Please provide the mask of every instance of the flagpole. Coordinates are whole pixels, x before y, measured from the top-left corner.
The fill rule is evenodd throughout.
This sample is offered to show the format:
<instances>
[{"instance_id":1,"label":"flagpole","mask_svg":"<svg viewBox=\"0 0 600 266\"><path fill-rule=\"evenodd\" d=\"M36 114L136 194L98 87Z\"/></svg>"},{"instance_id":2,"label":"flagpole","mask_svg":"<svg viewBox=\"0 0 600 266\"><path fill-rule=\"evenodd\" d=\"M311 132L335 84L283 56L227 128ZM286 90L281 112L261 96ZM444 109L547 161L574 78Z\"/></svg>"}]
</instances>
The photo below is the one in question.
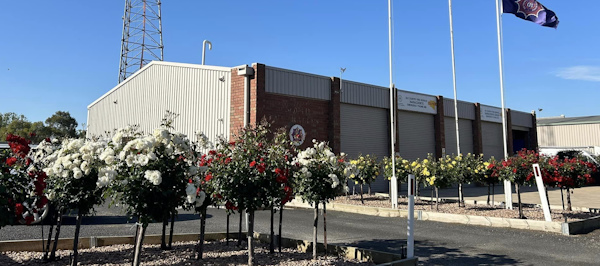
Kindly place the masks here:
<instances>
[{"instance_id":1,"label":"flagpole","mask_svg":"<svg viewBox=\"0 0 600 266\"><path fill-rule=\"evenodd\" d=\"M457 155L461 154L460 146L459 127L458 107L457 104L457 93L456 78L455 59L454 44L453 27L452 4L452 0L449 0L449 12L450 26L451 48L452 65L453 81L454 103L455 121L456 133L456 137Z\"/></svg>"},{"instance_id":2,"label":"flagpole","mask_svg":"<svg viewBox=\"0 0 600 266\"><path fill-rule=\"evenodd\" d=\"M502 21L501 14L503 10L502 2L496 0L496 17L497 27L498 49L499 66L500 80L501 104L502 125L503 133L504 155L504 159L508 159L507 133L504 91L503 55L502 44ZM505 209L513 209L512 204L512 195L511 182L507 180L504 181L505 205Z\"/></svg>"},{"instance_id":3,"label":"flagpole","mask_svg":"<svg viewBox=\"0 0 600 266\"><path fill-rule=\"evenodd\" d=\"M392 73L392 23L391 4L391 0L388 0L388 14L389 30L388 34L389 44L389 68L390 90L390 118L391 150L392 172L390 195L393 210L398 208L397 182L397 178L395 174L395 133L394 98L394 89Z\"/></svg>"}]
</instances>

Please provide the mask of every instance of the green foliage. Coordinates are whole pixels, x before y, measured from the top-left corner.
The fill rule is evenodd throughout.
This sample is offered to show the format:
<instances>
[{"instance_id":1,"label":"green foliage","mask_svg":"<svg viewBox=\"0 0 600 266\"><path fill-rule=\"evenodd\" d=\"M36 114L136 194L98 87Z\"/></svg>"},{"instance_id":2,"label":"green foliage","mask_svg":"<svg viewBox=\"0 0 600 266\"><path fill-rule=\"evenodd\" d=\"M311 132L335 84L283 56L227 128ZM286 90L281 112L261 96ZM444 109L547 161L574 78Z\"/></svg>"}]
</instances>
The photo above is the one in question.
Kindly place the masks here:
<instances>
[{"instance_id":1,"label":"green foliage","mask_svg":"<svg viewBox=\"0 0 600 266\"><path fill-rule=\"evenodd\" d=\"M313 147L309 147L303 151L299 152L295 161L299 166L299 170L294 173L297 191L304 201L311 203L317 203L322 201L327 202L332 199L337 195L347 190L346 182L344 172L345 167L344 158L336 156L328 145L324 142L317 143L315 139Z\"/></svg>"},{"instance_id":2,"label":"green foliage","mask_svg":"<svg viewBox=\"0 0 600 266\"><path fill-rule=\"evenodd\" d=\"M38 143L47 138L75 138L82 135L82 131L78 132L76 131L77 121L70 116L69 112L58 111L54 114L45 120L45 123L40 121L34 122L29 121L24 115L18 115L15 113L11 112L0 114L0 140L4 140L8 134L12 134L23 137L27 137L34 143Z\"/></svg>"},{"instance_id":3,"label":"green foliage","mask_svg":"<svg viewBox=\"0 0 600 266\"><path fill-rule=\"evenodd\" d=\"M50 117L45 120L45 122L51 133L53 137L60 138L73 138L77 137L76 129L78 124L76 120L72 117L69 112L62 111L58 111Z\"/></svg>"},{"instance_id":4,"label":"green foliage","mask_svg":"<svg viewBox=\"0 0 600 266\"><path fill-rule=\"evenodd\" d=\"M361 156L354 160L350 160L349 164L344 171L346 176L357 184L371 184L379 176L381 167L377 160L376 156L367 155Z\"/></svg>"},{"instance_id":5,"label":"green foliage","mask_svg":"<svg viewBox=\"0 0 600 266\"><path fill-rule=\"evenodd\" d=\"M206 161L208 168L205 180L206 185L214 191L214 197L225 203L228 210L244 210L248 212L277 205L291 192L290 168L289 163L292 157L289 143L285 131L280 130L271 137L270 125L264 121L255 127L249 126L241 130L235 137L235 141L228 142L222 138L218 143L216 150L211 150Z\"/></svg>"},{"instance_id":6,"label":"green foliage","mask_svg":"<svg viewBox=\"0 0 600 266\"><path fill-rule=\"evenodd\" d=\"M483 160L482 155L477 155L469 153L466 155L454 155L450 156L456 163L456 169L455 182L465 184L469 184L481 180L485 175L486 166Z\"/></svg>"}]
</instances>

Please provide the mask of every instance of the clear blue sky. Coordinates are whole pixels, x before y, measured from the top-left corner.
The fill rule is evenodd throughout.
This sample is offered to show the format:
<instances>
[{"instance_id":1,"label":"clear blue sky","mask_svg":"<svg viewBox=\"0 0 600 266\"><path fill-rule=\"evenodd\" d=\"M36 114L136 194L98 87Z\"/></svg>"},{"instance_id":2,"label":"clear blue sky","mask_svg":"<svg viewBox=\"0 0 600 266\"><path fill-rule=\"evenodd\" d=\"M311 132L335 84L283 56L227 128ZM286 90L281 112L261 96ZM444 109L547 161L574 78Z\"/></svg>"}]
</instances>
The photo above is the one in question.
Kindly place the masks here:
<instances>
[{"instance_id":1,"label":"clear blue sky","mask_svg":"<svg viewBox=\"0 0 600 266\"><path fill-rule=\"evenodd\" d=\"M328 76L339 76L339 67L345 67L344 79L385 86L389 84L388 72L387 1L316 1L216 1L162 0L165 61L201 63L202 40L207 39L213 43L213 50L207 52L206 64L232 67L257 62L269 65ZM81 123L86 122L87 105L115 86L118 78L124 0L94 1L4 1L0 10L0 113L13 112L27 116L30 121L42 121L58 110L68 111ZM564 115L569 116L599 115L598 106L600 79L600 33L596 14L600 7L600 0L569 1L541 0L542 4L555 12L561 22L557 30L540 26L508 14L503 15L506 95L507 107L528 112L542 107L541 117ZM396 1L394 5L394 82L398 88L452 98L452 83L448 7L447 1ZM454 0L453 4L458 96L462 100L500 106L500 100L494 0Z\"/></svg>"}]
</instances>

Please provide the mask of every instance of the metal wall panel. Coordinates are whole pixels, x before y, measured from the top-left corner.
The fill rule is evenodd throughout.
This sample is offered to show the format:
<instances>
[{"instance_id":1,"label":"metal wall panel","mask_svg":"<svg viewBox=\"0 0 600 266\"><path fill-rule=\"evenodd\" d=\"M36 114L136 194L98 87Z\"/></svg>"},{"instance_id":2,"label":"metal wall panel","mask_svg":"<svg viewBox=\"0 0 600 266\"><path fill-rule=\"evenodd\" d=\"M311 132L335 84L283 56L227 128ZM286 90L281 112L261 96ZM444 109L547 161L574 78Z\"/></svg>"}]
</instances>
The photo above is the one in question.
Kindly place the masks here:
<instances>
[{"instance_id":1,"label":"metal wall panel","mask_svg":"<svg viewBox=\"0 0 600 266\"><path fill-rule=\"evenodd\" d=\"M462 154L473 153L473 140L472 121L464 119L459 119L459 132L461 152ZM445 129L445 150L447 155L457 154L456 139L456 125L454 117L445 117L444 125Z\"/></svg>"},{"instance_id":2,"label":"metal wall panel","mask_svg":"<svg viewBox=\"0 0 600 266\"><path fill-rule=\"evenodd\" d=\"M474 120L475 118L475 107L473 103L462 101L459 100L458 102L457 100L458 106L459 119L465 119ZM444 98L444 115L454 117L454 99Z\"/></svg>"},{"instance_id":3,"label":"metal wall panel","mask_svg":"<svg viewBox=\"0 0 600 266\"><path fill-rule=\"evenodd\" d=\"M323 100L330 100L331 83L331 79L328 77L278 68L267 66L265 68L265 88L266 92L290 95Z\"/></svg>"},{"instance_id":4,"label":"metal wall panel","mask_svg":"<svg viewBox=\"0 0 600 266\"><path fill-rule=\"evenodd\" d=\"M502 124L487 122L482 122L481 126L482 128L482 136L483 150L484 158L487 159L493 156L498 160L504 159L504 148L503 137Z\"/></svg>"},{"instance_id":5,"label":"metal wall panel","mask_svg":"<svg viewBox=\"0 0 600 266\"><path fill-rule=\"evenodd\" d=\"M571 147L594 146L600 146L600 124L577 124L575 125L540 126L537 127L538 143L540 147Z\"/></svg>"},{"instance_id":6,"label":"metal wall panel","mask_svg":"<svg viewBox=\"0 0 600 266\"><path fill-rule=\"evenodd\" d=\"M375 155L380 162L384 157L389 156L390 144L388 110L380 108L369 107L349 104L340 104L340 118L341 152L345 152L350 159L354 159L361 155ZM383 170L381 175L372 185L372 191L377 192L388 192L388 181L383 178ZM348 183L351 188L353 183Z\"/></svg>"},{"instance_id":7,"label":"metal wall panel","mask_svg":"<svg viewBox=\"0 0 600 266\"><path fill-rule=\"evenodd\" d=\"M225 68L182 64L158 63L153 62L103 96L88 107L88 136L102 136L106 131L110 131L130 125L138 124L143 132L151 132L159 126L167 109L179 115L174 122L175 130L188 135L190 139L195 140L195 133L201 131L205 133L213 143L218 136L229 137L230 97L230 80L231 72Z\"/></svg>"},{"instance_id":8,"label":"metal wall panel","mask_svg":"<svg viewBox=\"0 0 600 266\"><path fill-rule=\"evenodd\" d=\"M531 113L522 112L518 111L511 110L511 115L512 125L520 126L530 128L534 127L533 126L533 118Z\"/></svg>"},{"instance_id":9,"label":"metal wall panel","mask_svg":"<svg viewBox=\"0 0 600 266\"><path fill-rule=\"evenodd\" d=\"M434 116L429 114L413 112L398 111L398 128L397 126L399 137L399 152L401 157L408 160L413 160L419 158L426 158L428 153L435 153L435 141Z\"/></svg>"},{"instance_id":10,"label":"metal wall panel","mask_svg":"<svg viewBox=\"0 0 600 266\"><path fill-rule=\"evenodd\" d=\"M383 108L389 108L390 103L389 96L389 88L355 82L342 80L341 101L343 103L348 103L369 106Z\"/></svg>"}]
</instances>

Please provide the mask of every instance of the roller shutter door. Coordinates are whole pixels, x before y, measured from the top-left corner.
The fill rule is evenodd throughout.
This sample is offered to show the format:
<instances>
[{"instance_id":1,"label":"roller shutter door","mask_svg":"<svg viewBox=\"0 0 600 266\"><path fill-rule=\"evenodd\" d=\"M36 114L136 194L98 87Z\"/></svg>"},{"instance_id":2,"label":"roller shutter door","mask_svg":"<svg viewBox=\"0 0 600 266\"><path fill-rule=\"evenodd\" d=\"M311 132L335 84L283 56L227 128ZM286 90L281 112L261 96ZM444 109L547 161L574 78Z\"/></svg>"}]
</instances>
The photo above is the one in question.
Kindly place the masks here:
<instances>
[{"instance_id":1,"label":"roller shutter door","mask_svg":"<svg viewBox=\"0 0 600 266\"><path fill-rule=\"evenodd\" d=\"M461 154L473 153L473 142L472 125L472 121L464 119L459 119L459 130L461 150ZM445 146L446 154L457 154L456 143L456 138L455 121L454 117L445 117L444 125L445 129Z\"/></svg>"},{"instance_id":2,"label":"roller shutter door","mask_svg":"<svg viewBox=\"0 0 600 266\"><path fill-rule=\"evenodd\" d=\"M398 111L398 123L399 145L399 152L401 157L408 160L413 160L419 158L426 158L428 153L435 153L435 141L434 116L430 114L402 111Z\"/></svg>"},{"instance_id":3,"label":"roller shutter door","mask_svg":"<svg viewBox=\"0 0 600 266\"><path fill-rule=\"evenodd\" d=\"M498 160L504 159L504 154L502 124L486 122L482 122L482 138L484 158L489 158L493 156Z\"/></svg>"},{"instance_id":4,"label":"roller shutter door","mask_svg":"<svg viewBox=\"0 0 600 266\"><path fill-rule=\"evenodd\" d=\"M381 161L384 157L389 156L390 144L388 110L379 108L347 104L341 104L340 107L341 112L340 117L341 152L345 152L352 159L357 158L360 154L364 155L368 154L376 156ZM388 181L383 179L383 177L379 177L372 185L372 192L388 192Z\"/></svg>"}]
</instances>

